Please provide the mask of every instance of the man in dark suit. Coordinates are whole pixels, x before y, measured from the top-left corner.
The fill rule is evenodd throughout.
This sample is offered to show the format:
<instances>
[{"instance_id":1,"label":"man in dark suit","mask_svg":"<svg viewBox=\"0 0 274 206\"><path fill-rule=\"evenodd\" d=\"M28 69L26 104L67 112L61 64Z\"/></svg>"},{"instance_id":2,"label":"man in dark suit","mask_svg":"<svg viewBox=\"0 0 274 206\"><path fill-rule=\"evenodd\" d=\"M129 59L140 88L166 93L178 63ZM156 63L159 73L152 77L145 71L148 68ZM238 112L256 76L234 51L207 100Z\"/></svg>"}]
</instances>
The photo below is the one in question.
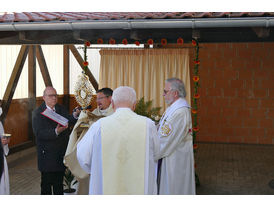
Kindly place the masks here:
<instances>
[{"instance_id":1,"label":"man in dark suit","mask_svg":"<svg viewBox=\"0 0 274 206\"><path fill-rule=\"evenodd\" d=\"M63 163L63 159L66 149L68 143L69 137L70 132L68 128L70 124L75 124L77 120L80 110L77 109L73 114L74 115L69 115L65 108L57 103L57 95L56 90L52 87L46 87L43 94L43 98L44 102L37 108L33 111L32 116L32 124L34 133L36 137L37 150L38 158L38 168L41 173L41 194L44 195L52 194L52 186L54 195L59 195L63 194L63 179L65 167ZM61 115L69 120L69 125L62 126L54 121L45 116L41 114L46 108Z\"/></svg>"}]
</instances>

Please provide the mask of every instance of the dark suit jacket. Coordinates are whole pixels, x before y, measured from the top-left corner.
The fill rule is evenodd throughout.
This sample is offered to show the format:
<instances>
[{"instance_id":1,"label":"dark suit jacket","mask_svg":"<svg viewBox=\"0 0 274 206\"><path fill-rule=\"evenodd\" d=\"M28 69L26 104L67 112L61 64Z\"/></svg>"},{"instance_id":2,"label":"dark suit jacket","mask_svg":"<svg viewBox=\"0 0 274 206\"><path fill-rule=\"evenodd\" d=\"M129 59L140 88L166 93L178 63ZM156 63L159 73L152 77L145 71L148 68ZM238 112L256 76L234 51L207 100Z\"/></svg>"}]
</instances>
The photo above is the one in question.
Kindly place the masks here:
<instances>
[{"instance_id":1,"label":"dark suit jacket","mask_svg":"<svg viewBox=\"0 0 274 206\"><path fill-rule=\"evenodd\" d=\"M65 167L63 163L63 159L67 146L69 138L70 132L69 128L65 130L57 136L55 130L57 123L41 114L46 108L45 102L34 110L32 114L32 125L34 133L36 137L37 150L38 158L38 169L42 172L53 172L64 171ZM74 124L77 120L73 116L68 114L68 113L64 107L56 103L55 107L56 113L57 113L68 119L70 124Z\"/></svg>"}]
</instances>

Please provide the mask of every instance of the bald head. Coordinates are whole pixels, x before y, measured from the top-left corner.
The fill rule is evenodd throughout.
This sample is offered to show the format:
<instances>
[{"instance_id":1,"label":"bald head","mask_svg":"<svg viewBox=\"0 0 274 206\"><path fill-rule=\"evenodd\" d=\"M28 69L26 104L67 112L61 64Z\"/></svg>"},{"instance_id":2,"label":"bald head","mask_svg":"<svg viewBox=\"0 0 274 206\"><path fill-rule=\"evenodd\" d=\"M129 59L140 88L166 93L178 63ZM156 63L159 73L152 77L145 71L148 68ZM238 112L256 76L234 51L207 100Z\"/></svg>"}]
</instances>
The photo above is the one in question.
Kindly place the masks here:
<instances>
[{"instance_id":1,"label":"bald head","mask_svg":"<svg viewBox=\"0 0 274 206\"><path fill-rule=\"evenodd\" d=\"M132 110L136 109L135 108L136 102L136 93L134 89L130 87L126 86L121 86L117 88L113 91L112 100L112 105L115 111L118 108L129 108Z\"/></svg>"}]
</instances>

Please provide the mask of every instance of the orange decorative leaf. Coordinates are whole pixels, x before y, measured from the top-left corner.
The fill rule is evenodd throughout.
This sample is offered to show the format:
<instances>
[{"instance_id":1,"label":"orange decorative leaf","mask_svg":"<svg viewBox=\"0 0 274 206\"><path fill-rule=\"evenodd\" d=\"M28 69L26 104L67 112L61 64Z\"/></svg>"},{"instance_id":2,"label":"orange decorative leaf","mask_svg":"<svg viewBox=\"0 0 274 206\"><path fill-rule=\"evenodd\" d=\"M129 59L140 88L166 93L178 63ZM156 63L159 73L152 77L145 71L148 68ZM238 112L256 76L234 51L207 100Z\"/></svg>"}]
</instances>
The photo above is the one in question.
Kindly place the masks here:
<instances>
[{"instance_id":1,"label":"orange decorative leaf","mask_svg":"<svg viewBox=\"0 0 274 206\"><path fill-rule=\"evenodd\" d=\"M194 82L198 82L199 80L199 76L194 76L193 79Z\"/></svg>"},{"instance_id":2,"label":"orange decorative leaf","mask_svg":"<svg viewBox=\"0 0 274 206\"><path fill-rule=\"evenodd\" d=\"M200 63L199 59L198 61L194 61L194 63L199 65Z\"/></svg>"},{"instance_id":3,"label":"orange decorative leaf","mask_svg":"<svg viewBox=\"0 0 274 206\"><path fill-rule=\"evenodd\" d=\"M198 145L197 144L193 144L193 149L197 149L198 147Z\"/></svg>"},{"instance_id":4,"label":"orange decorative leaf","mask_svg":"<svg viewBox=\"0 0 274 206\"><path fill-rule=\"evenodd\" d=\"M88 48L90 45L91 45L89 41L86 41L85 44Z\"/></svg>"},{"instance_id":5,"label":"orange decorative leaf","mask_svg":"<svg viewBox=\"0 0 274 206\"><path fill-rule=\"evenodd\" d=\"M110 37L109 44L115 44L116 43L115 39L111 38Z\"/></svg>"},{"instance_id":6,"label":"orange decorative leaf","mask_svg":"<svg viewBox=\"0 0 274 206\"><path fill-rule=\"evenodd\" d=\"M193 131L197 132L199 129L198 127L193 127Z\"/></svg>"},{"instance_id":7,"label":"orange decorative leaf","mask_svg":"<svg viewBox=\"0 0 274 206\"><path fill-rule=\"evenodd\" d=\"M150 45L153 45L153 39L148 39L147 43Z\"/></svg>"},{"instance_id":8,"label":"orange decorative leaf","mask_svg":"<svg viewBox=\"0 0 274 206\"><path fill-rule=\"evenodd\" d=\"M195 40L192 40L192 45L194 46L198 45L197 44Z\"/></svg>"},{"instance_id":9,"label":"orange decorative leaf","mask_svg":"<svg viewBox=\"0 0 274 206\"><path fill-rule=\"evenodd\" d=\"M192 113L195 114L198 112L197 110L193 109L192 108Z\"/></svg>"},{"instance_id":10,"label":"orange decorative leaf","mask_svg":"<svg viewBox=\"0 0 274 206\"><path fill-rule=\"evenodd\" d=\"M128 42L126 38L125 37L122 41L123 44L126 45L128 44Z\"/></svg>"},{"instance_id":11,"label":"orange decorative leaf","mask_svg":"<svg viewBox=\"0 0 274 206\"><path fill-rule=\"evenodd\" d=\"M181 37L177 39L177 43L178 45L182 45L184 41L183 42L183 37L182 39Z\"/></svg>"},{"instance_id":12,"label":"orange decorative leaf","mask_svg":"<svg viewBox=\"0 0 274 206\"><path fill-rule=\"evenodd\" d=\"M99 38L97 41L97 44L103 44L103 39Z\"/></svg>"},{"instance_id":13,"label":"orange decorative leaf","mask_svg":"<svg viewBox=\"0 0 274 206\"><path fill-rule=\"evenodd\" d=\"M164 46L168 45L167 44L167 40L164 38L161 39L161 44Z\"/></svg>"},{"instance_id":14,"label":"orange decorative leaf","mask_svg":"<svg viewBox=\"0 0 274 206\"><path fill-rule=\"evenodd\" d=\"M200 94L194 94L194 98L196 99L200 98Z\"/></svg>"},{"instance_id":15,"label":"orange decorative leaf","mask_svg":"<svg viewBox=\"0 0 274 206\"><path fill-rule=\"evenodd\" d=\"M139 41L135 41L135 45L138 46L140 45L140 42Z\"/></svg>"},{"instance_id":16,"label":"orange decorative leaf","mask_svg":"<svg viewBox=\"0 0 274 206\"><path fill-rule=\"evenodd\" d=\"M90 64L86 61L84 61L83 64L83 66L88 66Z\"/></svg>"}]
</instances>

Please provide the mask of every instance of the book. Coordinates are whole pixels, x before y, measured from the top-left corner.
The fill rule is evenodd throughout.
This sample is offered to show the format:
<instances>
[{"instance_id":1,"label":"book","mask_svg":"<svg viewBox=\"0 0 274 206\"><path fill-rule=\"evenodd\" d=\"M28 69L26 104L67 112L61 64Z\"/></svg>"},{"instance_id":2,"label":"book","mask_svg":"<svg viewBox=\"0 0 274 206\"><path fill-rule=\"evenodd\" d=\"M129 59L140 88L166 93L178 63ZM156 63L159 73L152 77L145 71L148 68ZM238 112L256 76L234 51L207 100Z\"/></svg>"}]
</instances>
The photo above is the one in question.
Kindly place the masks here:
<instances>
[{"instance_id":1,"label":"book","mask_svg":"<svg viewBox=\"0 0 274 206\"><path fill-rule=\"evenodd\" d=\"M57 113L47 108L41 113L41 114L54 121L63 126L66 126L67 125L69 120Z\"/></svg>"}]
</instances>

